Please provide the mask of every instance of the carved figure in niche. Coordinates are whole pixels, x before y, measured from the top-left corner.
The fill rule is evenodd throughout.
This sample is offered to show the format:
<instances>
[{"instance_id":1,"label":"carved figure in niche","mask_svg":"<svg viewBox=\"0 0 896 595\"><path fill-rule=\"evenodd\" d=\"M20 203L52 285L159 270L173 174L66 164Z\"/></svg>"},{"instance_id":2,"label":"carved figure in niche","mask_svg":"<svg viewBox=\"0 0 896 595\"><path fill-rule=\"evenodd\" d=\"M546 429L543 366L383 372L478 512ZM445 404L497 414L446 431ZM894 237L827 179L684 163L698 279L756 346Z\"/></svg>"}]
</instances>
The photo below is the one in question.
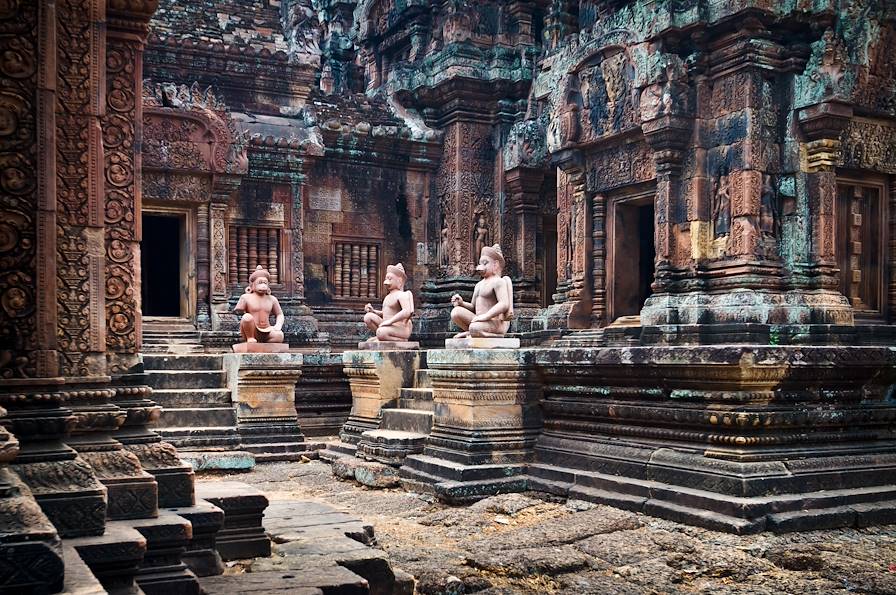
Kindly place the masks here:
<instances>
[{"instance_id":1,"label":"carved figure in niche","mask_svg":"<svg viewBox=\"0 0 896 595\"><path fill-rule=\"evenodd\" d=\"M449 263L449 232L447 223L443 223L440 234L439 247L439 262L440 266L447 267Z\"/></svg>"},{"instance_id":2,"label":"carved figure in niche","mask_svg":"<svg viewBox=\"0 0 896 595\"><path fill-rule=\"evenodd\" d=\"M389 265L383 285L389 290L383 301L383 310L379 311L374 309L370 303L365 305L364 323L376 335L367 342L388 341L407 341L412 331L412 323L411 318L414 313L414 303L411 291L405 291L404 286L407 280L406 273L403 264Z\"/></svg>"},{"instance_id":3,"label":"carved figure in niche","mask_svg":"<svg viewBox=\"0 0 896 595\"><path fill-rule=\"evenodd\" d=\"M244 312L240 321L240 332L242 340L247 343L282 343L284 339L284 334L282 330L285 318L277 298L271 295L269 283L270 273L259 265L249 278L249 286L239 300L235 308L236 313ZM275 325L271 326L270 320L271 313L276 317Z\"/></svg>"},{"instance_id":4,"label":"carved figure in niche","mask_svg":"<svg viewBox=\"0 0 896 595\"><path fill-rule=\"evenodd\" d=\"M474 258L476 254L481 254L482 250L488 245L489 237L489 229L487 225L487 221L484 213L480 213L478 216L477 222L474 229Z\"/></svg>"},{"instance_id":5,"label":"carved figure in niche","mask_svg":"<svg viewBox=\"0 0 896 595\"><path fill-rule=\"evenodd\" d=\"M731 215L730 202L730 184L727 172L723 170L720 175L718 181L714 183L714 189L712 207L712 214L714 226L714 234L716 238L728 234L730 230Z\"/></svg>"},{"instance_id":6,"label":"carved figure in niche","mask_svg":"<svg viewBox=\"0 0 896 595\"><path fill-rule=\"evenodd\" d=\"M765 236L778 237L778 227L780 223L780 219L775 191L770 174L763 174L762 186L760 204L760 227L761 233Z\"/></svg>"},{"instance_id":7,"label":"carved figure in niche","mask_svg":"<svg viewBox=\"0 0 896 595\"><path fill-rule=\"evenodd\" d=\"M505 262L500 246L496 244L492 246L486 246L482 249L480 259L476 269L483 277L475 286L471 303L465 302L459 294L452 295L451 301L453 308L451 314L452 321L464 331L456 334L454 338L475 337L502 337L507 333L513 313L513 289L510 277L502 276L505 266Z\"/></svg>"}]
</instances>

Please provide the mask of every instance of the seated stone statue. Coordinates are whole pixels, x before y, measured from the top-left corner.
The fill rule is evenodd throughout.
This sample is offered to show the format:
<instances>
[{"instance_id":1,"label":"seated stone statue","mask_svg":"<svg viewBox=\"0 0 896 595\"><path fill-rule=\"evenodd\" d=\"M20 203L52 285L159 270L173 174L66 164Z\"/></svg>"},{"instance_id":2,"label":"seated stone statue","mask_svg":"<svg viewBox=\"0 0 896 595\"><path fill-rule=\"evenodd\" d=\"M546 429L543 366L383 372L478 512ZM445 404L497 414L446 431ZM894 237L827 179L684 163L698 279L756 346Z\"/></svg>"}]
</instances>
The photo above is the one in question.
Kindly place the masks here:
<instances>
[{"instance_id":1,"label":"seated stone statue","mask_svg":"<svg viewBox=\"0 0 896 595\"><path fill-rule=\"evenodd\" d=\"M482 247L479 263L476 269L484 278L475 285L471 303L465 302L459 294L452 295L451 302L454 307L451 313L451 321L464 330L454 338L475 337L502 337L507 333L513 313L513 289L510 277L502 277L505 261L499 245Z\"/></svg>"},{"instance_id":2,"label":"seated stone statue","mask_svg":"<svg viewBox=\"0 0 896 595\"><path fill-rule=\"evenodd\" d=\"M403 290L407 279L405 270L402 263L395 265L389 265L383 284L387 287L388 293L384 299L382 311L375 310L370 303L365 305L364 323L375 335L368 342L382 341L401 342L407 341L412 331L412 323L411 318L414 312L414 304L412 292Z\"/></svg>"},{"instance_id":3,"label":"seated stone statue","mask_svg":"<svg viewBox=\"0 0 896 595\"><path fill-rule=\"evenodd\" d=\"M247 343L283 343L284 335L282 329L285 319L277 298L271 295L269 284L270 274L259 265L249 278L249 286L239 300L235 308L236 313L245 312L240 321L240 332L242 340ZM271 326L269 316L273 313L276 317L275 325Z\"/></svg>"}]
</instances>

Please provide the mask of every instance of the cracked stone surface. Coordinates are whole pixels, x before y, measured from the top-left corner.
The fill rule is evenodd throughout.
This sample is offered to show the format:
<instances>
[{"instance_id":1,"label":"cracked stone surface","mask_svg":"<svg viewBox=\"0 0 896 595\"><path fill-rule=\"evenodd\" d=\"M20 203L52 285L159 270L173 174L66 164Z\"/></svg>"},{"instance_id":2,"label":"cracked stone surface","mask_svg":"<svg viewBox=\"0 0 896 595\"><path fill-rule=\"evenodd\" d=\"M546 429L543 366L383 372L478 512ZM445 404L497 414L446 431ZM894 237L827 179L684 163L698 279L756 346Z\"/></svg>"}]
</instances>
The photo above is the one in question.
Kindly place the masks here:
<instances>
[{"instance_id":1,"label":"cracked stone surface","mask_svg":"<svg viewBox=\"0 0 896 595\"><path fill-rule=\"evenodd\" d=\"M695 593L717 594L837 593L896 594L896 525L854 529L841 529L792 534L737 536L684 525L618 509L576 501L566 502L537 493L499 495L465 507L446 506L427 495L409 493L399 489L374 490L335 478L326 464L315 460L306 463L279 463L260 465L250 472L231 476L213 475L205 479L237 479L263 489L274 502L300 498L321 500L348 512L374 528L377 544L394 567L415 575L418 594L462 593L503 594L568 593L586 594ZM277 525L275 508L265 517L265 524Z\"/></svg>"}]
</instances>

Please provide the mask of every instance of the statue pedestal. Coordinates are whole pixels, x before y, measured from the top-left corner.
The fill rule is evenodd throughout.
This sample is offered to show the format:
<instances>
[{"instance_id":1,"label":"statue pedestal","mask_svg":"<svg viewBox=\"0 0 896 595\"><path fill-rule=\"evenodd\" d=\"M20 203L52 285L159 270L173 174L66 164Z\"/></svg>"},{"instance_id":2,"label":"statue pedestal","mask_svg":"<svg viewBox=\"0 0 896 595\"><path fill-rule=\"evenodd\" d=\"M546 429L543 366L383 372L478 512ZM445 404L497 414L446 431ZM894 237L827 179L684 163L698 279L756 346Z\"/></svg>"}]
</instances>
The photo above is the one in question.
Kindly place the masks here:
<instances>
[{"instance_id":1,"label":"statue pedestal","mask_svg":"<svg viewBox=\"0 0 896 595\"><path fill-rule=\"evenodd\" d=\"M273 460L275 453L279 460L295 460L306 450L295 407L295 386L301 375L303 358L300 353L245 353L224 355L224 366L237 418L237 431L241 438L241 448L255 455L257 460Z\"/></svg>"},{"instance_id":2,"label":"statue pedestal","mask_svg":"<svg viewBox=\"0 0 896 595\"><path fill-rule=\"evenodd\" d=\"M244 342L233 345L232 348L234 353L284 353L289 351L289 345L286 343L263 343L259 342L251 343Z\"/></svg>"},{"instance_id":3,"label":"statue pedestal","mask_svg":"<svg viewBox=\"0 0 896 595\"><path fill-rule=\"evenodd\" d=\"M430 492L449 502L468 502L499 493L526 490L526 468L531 458L542 423L540 406L541 388L534 365L532 351L503 349L429 350L427 354L427 370L432 383L434 409L433 426L422 455L409 455L399 471L404 486L415 491Z\"/></svg>"},{"instance_id":4,"label":"statue pedestal","mask_svg":"<svg viewBox=\"0 0 896 595\"><path fill-rule=\"evenodd\" d=\"M453 338L445 340L445 349L451 350L466 349L516 349L520 348L520 339L516 338L497 338L475 337L467 337L463 338Z\"/></svg>"},{"instance_id":5,"label":"statue pedestal","mask_svg":"<svg viewBox=\"0 0 896 595\"><path fill-rule=\"evenodd\" d=\"M379 350L367 350L365 351L347 351L343 353L343 361L344 371L349 380L352 396L352 410L340 433L340 440L347 445L357 445L363 432L379 428L380 410L384 407L396 405L402 388L413 386L416 370L425 366L425 352L408 350L387 351Z\"/></svg>"},{"instance_id":6,"label":"statue pedestal","mask_svg":"<svg viewBox=\"0 0 896 595\"><path fill-rule=\"evenodd\" d=\"M406 350L416 350L420 348L419 342L403 341L365 341L358 343L358 349L361 350L385 351Z\"/></svg>"}]
</instances>

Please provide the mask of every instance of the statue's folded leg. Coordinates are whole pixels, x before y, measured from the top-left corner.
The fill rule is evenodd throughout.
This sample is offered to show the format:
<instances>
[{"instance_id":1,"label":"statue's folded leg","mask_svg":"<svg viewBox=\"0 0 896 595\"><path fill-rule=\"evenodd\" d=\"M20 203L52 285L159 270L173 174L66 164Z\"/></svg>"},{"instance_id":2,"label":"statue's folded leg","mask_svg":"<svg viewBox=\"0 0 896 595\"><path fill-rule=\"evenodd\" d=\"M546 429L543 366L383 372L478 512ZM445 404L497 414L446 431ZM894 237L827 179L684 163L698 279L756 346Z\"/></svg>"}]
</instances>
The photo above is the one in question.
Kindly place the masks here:
<instances>
[{"instance_id":1,"label":"statue's folded leg","mask_svg":"<svg viewBox=\"0 0 896 595\"><path fill-rule=\"evenodd\" d=\"M483 322L475 322L470 324L469 335L473 337L496 338L504 337L510 325L509 321L493 320Z\"/></svg>"},{"instance_id":2,"label":"statue's folded leg","mask_svg":"<svg viewBox=\"0 0 896 595\"><path fill-rule=\"evenodd\" d=\"M242 341L252 343L257 342L256 333L256 323L254 317L248 313L244 313L240 321L240 332Z\"/></svg>"},{"instance_id":3,"label":"statue's folded leg","mask_svg":"<svg viewBox=\"0 0 896 595\"><path fill-rule=\"evenodd\" d=\"M451 320L464 331L455 335L455 338L461 338L469 336L469 331L472 319L474 316L473 312L461 306L455 306L451 312Z\"/></svg>"},{"instance_id":4,"label":"statue's folded leg","mask_svg":"<svg viewBox=\"0 0 896 595\"><path fill-rule=\"evenodd\" d=\"M372 312L367 312L364 317L364 322L368 329L370 329L373 333L377 330L383 321L382 317Z\"/></svg>"}]
</instances>

